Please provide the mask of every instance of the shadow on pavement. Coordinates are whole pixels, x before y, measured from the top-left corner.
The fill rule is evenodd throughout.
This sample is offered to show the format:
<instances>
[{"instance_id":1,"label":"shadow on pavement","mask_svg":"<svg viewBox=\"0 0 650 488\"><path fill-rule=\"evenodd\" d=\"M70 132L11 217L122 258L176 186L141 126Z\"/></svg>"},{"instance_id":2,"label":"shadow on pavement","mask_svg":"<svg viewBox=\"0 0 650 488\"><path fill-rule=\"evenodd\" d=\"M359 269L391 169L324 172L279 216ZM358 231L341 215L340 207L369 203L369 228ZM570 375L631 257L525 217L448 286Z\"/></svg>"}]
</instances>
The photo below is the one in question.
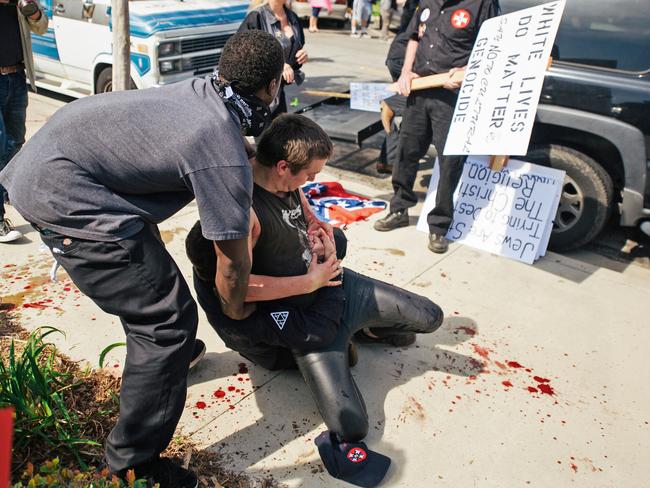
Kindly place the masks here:
<instances>
[{"instance_id":1,"label":"shadow on pavement","mask_svg":"<svg viewBox=\"0 0 650 488\"><path fill-rule=\"evenodd\" d=\"M251 424L212 444L208 448L236 461L237 467L252 466L268 458L274 459L267 465L257 466L250 474L284 479L297 477L308 478L323 472L320 459L313 456L316 452L309 432L321 428L322 420L298 371L270 372L254 366L249 369L252 384L256 389L252 396L262 415ZM446 319L440 329L429 335L419 335L415 345L407 348L395 348L378 345L359 345L359 362L353 369L353 375L364 397L368 410L370 430L366 441L371 449L377 450L391 457L395 466L388 474L389 480L404 462L405 456L400 447L382 441L387 420L384 406L388 394L414 379L435 371L443 375L466 377L481 375L483 364L475 358L444 349L440 346L455 346L471 338L477 331L477 324L469 318L453 316ZM232 364L243 359L231 350L224 353L207 355L199 376L191 379L191 384L232 374ZM304 458L282 460L284 446L300 437L305 437ZM410 416L422 415L422 407L415 396L410 395L397 420L403 422Z\"/></svg>"}]
</instances>

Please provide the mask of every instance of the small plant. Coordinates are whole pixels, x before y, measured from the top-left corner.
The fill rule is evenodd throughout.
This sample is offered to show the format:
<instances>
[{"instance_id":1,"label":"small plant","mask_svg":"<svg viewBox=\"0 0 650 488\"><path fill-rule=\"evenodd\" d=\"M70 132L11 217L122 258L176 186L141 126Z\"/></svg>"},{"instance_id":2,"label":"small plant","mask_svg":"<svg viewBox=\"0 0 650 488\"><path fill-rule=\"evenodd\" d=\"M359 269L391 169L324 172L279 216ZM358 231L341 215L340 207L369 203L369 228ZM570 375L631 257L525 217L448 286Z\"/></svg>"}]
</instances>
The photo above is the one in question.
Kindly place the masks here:
<instances>
[{"instance_id":1,"label":"small plant","mask_svg":"<svg viewBox=\"0 0 650 488\"><path fill-rule=\"evenodd\" d=\"M103 368L105 364L105 359L107 354L112 350L118 347L121 347L126 346L126 342L117 342L112 344L111 344L105 348L100 352L99 361L99 368Z\"/></svg>"},{"instance_id":2,"label":"small plant","mask_svg":"<svg viewBox=\"0 0 650 488\"><path fill-rule=\"evenodd\" d=\"M109 475L107 467L101 471L90 471L84 472L67 468L61 466L58 458L45 462L37 471L33 464L29 463L19 482L15 483L12 488L136 488L148 488L147 480L137 479L132 469L128 472L125 481ZM153 488L160 486L156 484Z\"/></svg>"},{"instance_id":3,"label":"small plant","mask_svg":"<svg viewBox=\"0 0 650 488\"><path fill-rule=\"evenodd\" d=\"M45 340L49 335L60 331L52 327L44 327L36 330L30 334L19 354L15 342L12 338L7 359L0 357L0 407L11 406L15 409L14 446L15 451L29 452L33 450L66 450L72 454L82 469L88 468L80 455L83 447L100 445L98 442L83 438L80 433L79 423L76 413L68 409L65 402L65 394L80 383L74 382L73 373L61 368L53 345ZM29 485L33 486L49 486L47 485Z\"/></svg>"}]
</instances>

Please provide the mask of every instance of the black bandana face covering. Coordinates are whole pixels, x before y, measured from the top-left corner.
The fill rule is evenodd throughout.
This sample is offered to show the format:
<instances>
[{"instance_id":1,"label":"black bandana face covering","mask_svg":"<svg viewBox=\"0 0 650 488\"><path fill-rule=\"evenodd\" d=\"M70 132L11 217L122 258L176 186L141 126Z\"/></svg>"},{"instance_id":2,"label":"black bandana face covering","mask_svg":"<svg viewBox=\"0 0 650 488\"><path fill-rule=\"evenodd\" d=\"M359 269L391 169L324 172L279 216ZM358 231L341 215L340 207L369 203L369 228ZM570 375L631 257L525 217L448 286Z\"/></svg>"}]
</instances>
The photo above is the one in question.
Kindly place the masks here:
<instances>
[{"instance_id":1,"label":"black bandana face covering","mask_svg":"<svg viewBox=\"0 0 650 488\"><path fill-rule=\"evenodd\" d=\"M234 91L229 83L219 79L218 73L216 70L212 76L212 82L217 92L228 108L238 116L244 135L256 137L261 135L262 131L271 123L271 115L269 106L256 96L240 94Z\"/></svg>"}]
</instances>

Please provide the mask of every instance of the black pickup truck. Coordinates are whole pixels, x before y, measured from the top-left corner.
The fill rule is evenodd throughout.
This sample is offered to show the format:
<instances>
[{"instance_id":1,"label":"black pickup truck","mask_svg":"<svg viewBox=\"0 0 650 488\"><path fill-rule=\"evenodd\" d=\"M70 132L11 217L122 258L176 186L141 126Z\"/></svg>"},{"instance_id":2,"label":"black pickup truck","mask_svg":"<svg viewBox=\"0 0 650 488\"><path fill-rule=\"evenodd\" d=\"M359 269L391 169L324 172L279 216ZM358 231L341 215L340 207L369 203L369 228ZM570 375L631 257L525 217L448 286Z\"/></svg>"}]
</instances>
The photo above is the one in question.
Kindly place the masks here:
<instances>
[{"instance_id":1,"label":"black pickup truck","mask_svg":"<svg viewBox=\"0 0 650 488\"><path fill-rule=\"evenodd\" d=\"M552 54L553 62L544 84L528 154L524 159L567 171L550 245L556 251L576 248L592 240L603 228L614 211L622 226L635 226L650 218L650 81L650 3L646 0L568 0ZM534 0L500 0L503 14L544 3Z\"/></svg>"}]
</instances>

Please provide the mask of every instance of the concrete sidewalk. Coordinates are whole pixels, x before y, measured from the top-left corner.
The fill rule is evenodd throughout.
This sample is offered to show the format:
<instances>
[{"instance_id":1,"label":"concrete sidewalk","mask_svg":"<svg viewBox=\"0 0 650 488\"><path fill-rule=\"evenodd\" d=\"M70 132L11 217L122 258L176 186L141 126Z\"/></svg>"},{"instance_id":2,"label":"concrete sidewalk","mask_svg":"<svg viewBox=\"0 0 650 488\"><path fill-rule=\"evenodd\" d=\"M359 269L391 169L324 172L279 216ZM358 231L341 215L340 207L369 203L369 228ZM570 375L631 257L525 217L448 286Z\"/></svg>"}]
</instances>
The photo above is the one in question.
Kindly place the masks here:
<instances>
[{"instance_id":1,"label":"concrete sidewalk","mask_svg":"<svg viewBox=\"0 0 650 488\"><path fill-rule=\"evenodd\" d=\"M394 460L383 486L420 487L509 487L528 486L635 487L648 486L643 468L650 457L650 367L645 352L650 341L647 316L650 297L650 270L633 265L616 271L586 263L579 253L570 258L550 253L532 267L455 244L441 257L426 250L426 237L413 226L382 234L372 231L372 221L350 225L347 267L429 297L443 306L447 317L441 329L406 349L361 346L359 364L352 370L366 400L371 422L367 444ZM323 469L312 439L324 429L303 379L295 372L270 373L226 349L202 315L198 335L208 344L208 355L189 376L190 388L180 429L204 447L220 452L233 468L261 477L270 475L289 486L316 487L350 486L332 479ZM2 302L15 304L20 321L28 330L47 325L62 329L67 336L54 338L64 353L97 367L100 350L124 337L117 319L104 314L76 289L61 269L57 284L48 280L52 257L39 251L40 237L9 207L9 216L27 237L15 243L0 245L0 294ZM192 272L184 253L184 237L198 216L193 203L160 226L166 245L189 280ZM379 189L370 179L328 168L319 180L340 180L348 190L370 196L386 196L385 181ZM32 96L29 115L31 130L46 118L57 102ZM123 361L123 347L109 353L108 368L119 374Z\"/></svg>"}]
</instances>

